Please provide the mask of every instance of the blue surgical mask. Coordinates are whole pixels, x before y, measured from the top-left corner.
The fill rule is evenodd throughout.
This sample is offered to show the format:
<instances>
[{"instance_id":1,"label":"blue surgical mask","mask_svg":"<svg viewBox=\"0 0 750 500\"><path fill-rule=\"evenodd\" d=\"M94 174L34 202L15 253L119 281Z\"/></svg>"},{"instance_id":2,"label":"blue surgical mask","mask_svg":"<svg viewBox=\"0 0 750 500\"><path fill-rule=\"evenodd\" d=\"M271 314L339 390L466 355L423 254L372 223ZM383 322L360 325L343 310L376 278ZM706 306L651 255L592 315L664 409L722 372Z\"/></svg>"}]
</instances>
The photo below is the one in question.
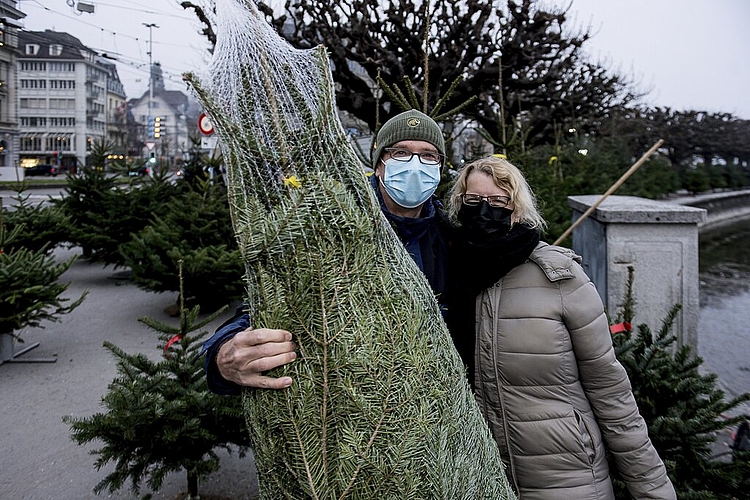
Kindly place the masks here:
<instances>
[{"instance_id":1,"label":"blue surgical mask","mask_svg":"<svg viewBox=\"0 0 750 500\"><path fill-rule=\"evenodd\" d=\"M387 193L395 203L404 208L415 208L427 201L435 191L440 181L440 167L436 165L426 165L421 162L418 155L414 155L410 160L406 162L389 159L384 161L385 169L384 175L381 181Z\"/></svg>"}]
</instances>

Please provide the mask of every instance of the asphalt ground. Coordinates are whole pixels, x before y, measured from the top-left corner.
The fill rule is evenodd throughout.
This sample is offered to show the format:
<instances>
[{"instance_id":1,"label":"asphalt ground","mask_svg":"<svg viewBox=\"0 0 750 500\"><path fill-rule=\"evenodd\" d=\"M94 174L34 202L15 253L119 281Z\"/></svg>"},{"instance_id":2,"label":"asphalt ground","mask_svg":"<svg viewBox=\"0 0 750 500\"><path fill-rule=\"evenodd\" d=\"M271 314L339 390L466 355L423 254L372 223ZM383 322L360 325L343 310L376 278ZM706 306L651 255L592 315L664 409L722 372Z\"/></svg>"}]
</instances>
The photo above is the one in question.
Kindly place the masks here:
<instances>
[{"instance_id":1,"label":"asphalt ground","mask_svg":"<svg viewBox=\"0 0 750 500\"><path fill-rule=\"evenodd\" d=\"M116 277L123 270L89 263L79 258L61 278L70 285L64 296L77 299L85 289L90 293L79 307L56 323L45 322L42 328L27 328L17 332L25 342L14 345L16 353L38 343L36 347L0 366L0 500L72 500L106 498L115 499L149 498L174 500L185 497L187 489L186 473L170 474L158 492L153 492L144 484L137 496L126 487L113 493L93 494L93 488L115 465L111 463L97 471L94 466L97 456L89 453L97 447L94 442L82 447L72 440L69 425L62 421L63 416L86 417L105 411L100 401L116 374L116 359L101 346L106 339L129 353L140 352L159 360L158 334L136 320L143 316L177 323L163 310L176 302L177 293L150 293ZM256 498L258 490L252 454L240 459L236 452L229 454L220 450L221 469L198 486L203 499L225 499L240 500ZM57 249L56 258L63 260L80 253L78 249ZM228 311L205 328L211 332L232 313Z\"/></svg>"}]
</instances>

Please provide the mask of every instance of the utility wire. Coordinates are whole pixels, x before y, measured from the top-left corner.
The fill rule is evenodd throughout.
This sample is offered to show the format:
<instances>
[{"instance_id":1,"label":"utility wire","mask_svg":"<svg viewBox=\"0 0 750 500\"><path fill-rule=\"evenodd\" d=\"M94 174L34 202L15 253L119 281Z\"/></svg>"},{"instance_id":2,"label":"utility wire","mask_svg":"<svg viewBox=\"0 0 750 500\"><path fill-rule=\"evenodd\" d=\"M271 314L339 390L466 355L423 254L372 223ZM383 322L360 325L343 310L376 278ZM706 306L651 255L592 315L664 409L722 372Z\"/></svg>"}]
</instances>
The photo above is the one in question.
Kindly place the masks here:
<instances>
[{"instance_id":1,"label":"utility wire","mask_svg":"<svg viewBox=\"0 0 750 500\"><path fill-rule=\"evenodd\" d=\"M109 7L132 11L135 12L147 14L167 16L174 19L182 19L192 21L197 21L197 19L190 17L185 17L176 15L162 11L149 10L145 8L138 9L127 6L119 5L98 1L97 1L96 5L101 5ZM131 6L134 2L131 2Z\"/></svg>"},{"instance_id":2,"label":"utility wire","mask_svg":"<svg viewBox=\"0 0 750 500\"><path fill-rule=\"evenodd\" d=\"M50 8L43 5L39 4L42 9L54 14L59 15L83 24L100 30L109 34L126 38L139 42L148 42L148 40L143 38L131 36L102 28L101 26L84 21L74 16L68 15ZM172 43L166 42L152 41L153 44L176 47L184 47L184 44ZM160 15L169 16L170 18L181 17L165 14L158 14ZM34 0L37 4L39 0ZM184 19L193 19L189 18L181 18Z\"/></svg>"},{"instance_id":3,"label":"utility wire","mask_svg":"<svg viewBox=\"0 0 750 500\"><path fill-rule=\"evenodd\" d=\"M151 72L147 62L118 52L87 45L87 48L104 56L109 59L119 62L147 75ZM103 33L113 36L113 44L117 45L115 37L121 37L136 41L138 49L141 49L140 43L148 43L147 39L124 34L109 30L95 24L90 23L81 19L76 16L72 16L48 7L40 3L39 0L31 0L35 3L42 9L56 15L61 16L94 28L99 30ZM197 22L197 19L156 11L144 9L139 9L110 4L105 2L98 2L97 5L104 5L142 13L164 16L174 19L174 18L195 21ZM181 82L183 70L166 66L159 64L162 70L163 76L171 81ZM184 48L184 44L155 41L151 42L158 46L167 46ZM67 45L71 48L79 49L78 48Z\"/></svg>"}]
</instances>

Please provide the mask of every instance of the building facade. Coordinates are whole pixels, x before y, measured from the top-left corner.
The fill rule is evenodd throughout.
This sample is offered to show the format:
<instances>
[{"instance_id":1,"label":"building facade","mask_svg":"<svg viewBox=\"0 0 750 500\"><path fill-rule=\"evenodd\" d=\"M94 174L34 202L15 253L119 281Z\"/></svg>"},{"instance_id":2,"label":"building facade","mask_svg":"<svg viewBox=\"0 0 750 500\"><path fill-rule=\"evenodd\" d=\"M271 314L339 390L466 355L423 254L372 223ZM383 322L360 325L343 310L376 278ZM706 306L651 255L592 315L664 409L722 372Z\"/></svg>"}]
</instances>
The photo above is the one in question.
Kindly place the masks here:
<instances>
[{"instance_id":1,"label":"building facade","mask_svg":"<svg viewBox=\"0 0 750 500\"><path fill-rule=\"evenodd\" d=\"M15 0L0 0L0 180L16 180L16 176L21 174L15 170L19 163L18 147L19 143L19 129L17 103L17 85L18 31L20 27L18 21L26 15L17 9Z\"/></svg>"},{"instance_id":2,"label":"building facade","mask_svg":"<svg viewBox=\"0 0 750 500\"><path fill-rule=\"evenodd\" d=\"M18 67L19 163L23 168L45 163L56 164L61 171L72 170L88 163L89 153L94 142L108 140L109 128L108 104L125 100L125 95L113 66L70 34L46 30L42 32L19 32L19 50Z\"/></svg>"},{"instance_id":3,"label":"building facade","mask_svg":"<svg viewBox=\"0 0 750 500\"><path fill-rule=\"evenodd\" d=\"M144 93L140 98L133 99L128 102L130 126L129 151L131 155L140 155L144 158L149 158L152 154L162 168L171 168L180 164L185 158L191 148L188 130L188 120L190 103L187 95L180 91L166 90L159 63L154 63L151 70L152 88Z\"/></svg>"},{"instance_id":4,"label":"building facade","mask_svg":"<svg viewBox=\"0 0 750 500\"><path fill-rule=\"evenodd\" d=\"M106 113L105 117L106 125L106 141L112 154L123 160L127 153L127 99L123 85L119 78L115 64L100 59L98 63L107 70L108 74L107 78L106 99Z\"/></svg>"}]
</instances>

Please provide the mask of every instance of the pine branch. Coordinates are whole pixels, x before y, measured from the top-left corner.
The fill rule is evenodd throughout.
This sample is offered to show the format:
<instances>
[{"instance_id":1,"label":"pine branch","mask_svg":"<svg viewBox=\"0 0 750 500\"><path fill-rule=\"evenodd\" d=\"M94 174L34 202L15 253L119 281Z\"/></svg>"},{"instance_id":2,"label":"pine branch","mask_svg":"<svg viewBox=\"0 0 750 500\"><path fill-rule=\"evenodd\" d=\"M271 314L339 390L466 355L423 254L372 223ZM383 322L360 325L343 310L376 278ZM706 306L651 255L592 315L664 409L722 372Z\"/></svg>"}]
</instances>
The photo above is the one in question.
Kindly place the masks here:
<instances>
[{"instance_id":1,"label":"pine branch","mask_svg":"<svg viewBox=\"0 0 750 500\"><path fill-rule=\"evenodd\" d=\"M400 88L396 85L391 86L387 83L381 78L379 76L377 81L379 85L388 96L399 105L399 107L403 110L413 109L412 106L407 98L403 93Z\"/></svg>"}]
</instances>

